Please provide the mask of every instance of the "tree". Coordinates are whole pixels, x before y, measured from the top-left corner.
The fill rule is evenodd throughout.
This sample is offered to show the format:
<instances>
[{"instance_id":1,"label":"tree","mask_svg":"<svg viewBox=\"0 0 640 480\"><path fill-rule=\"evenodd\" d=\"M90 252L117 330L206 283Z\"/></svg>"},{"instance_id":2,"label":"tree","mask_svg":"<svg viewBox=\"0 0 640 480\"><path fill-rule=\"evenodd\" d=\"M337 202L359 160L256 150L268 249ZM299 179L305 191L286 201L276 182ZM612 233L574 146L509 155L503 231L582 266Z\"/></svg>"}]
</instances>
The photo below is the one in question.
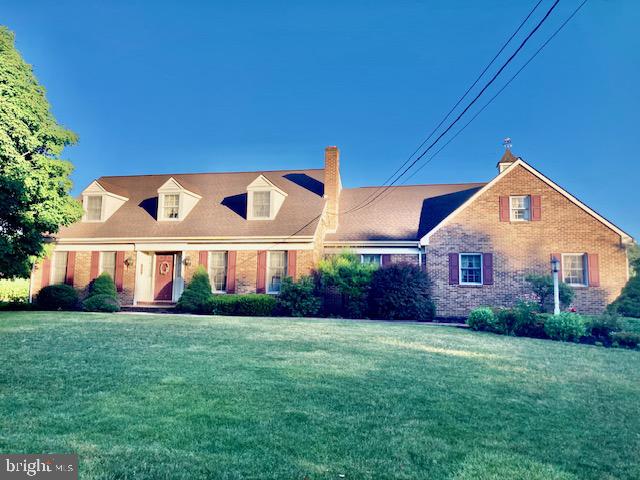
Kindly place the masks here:
<instances>
[{"instance_id":1,"label":"tree","mask_svg":"<svg viewBox=\"0 0 640 480\"><path fill-rule=\"evenodd\" d=\"M640 273L640 247L636 242L628 247L628 259L632 272L639 276Z\"/></svg>"},{"instance_id":2,"label":"tree","mask_svg":"<svg viewBox=\"0 0 640 480\"><path fill-rule=\"evenodd\" d=\"M553 279L551 275L530 274L524 279L530 284L532 292L537 297L541 312L547 312L553 308L553 300L554 290ZM559 280L559 295L560 305L563 309L570 305L574 298L575 293L571 287L563 282Z\"/></svg>"},{"instance_id":3,"label":"tree","mask_svg":"<svg viewBox=\"0 0 640 480\"><path fill-rule=\"evenodd\" d=\"M52 114L42 86L37 82L30 65L24 61L14 45L14 35L5 27L0 27L0 206L0 278L6 278L29 275L32 259L43 254L46 234L56 234L60 226L66 226L78 220L82 214L81 204L70 196L72 164L59 158L64 147L78 142L76 135L58 124Z\"/></svg>"}]
</instances>

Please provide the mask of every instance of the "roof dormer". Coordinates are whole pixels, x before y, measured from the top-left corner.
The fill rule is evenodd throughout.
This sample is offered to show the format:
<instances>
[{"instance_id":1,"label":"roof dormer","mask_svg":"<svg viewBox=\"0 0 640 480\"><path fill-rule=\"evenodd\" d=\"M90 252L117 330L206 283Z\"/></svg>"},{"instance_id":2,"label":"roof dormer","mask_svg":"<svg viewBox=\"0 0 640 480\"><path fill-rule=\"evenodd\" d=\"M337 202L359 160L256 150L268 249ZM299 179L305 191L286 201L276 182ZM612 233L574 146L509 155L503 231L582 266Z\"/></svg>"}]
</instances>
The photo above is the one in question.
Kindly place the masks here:
<instances>
[{"instance_id":1,"label":"roof dormer","mask_svg":"<svg viewBox=\"0 0 640 480\"><path fill-rule=\"evenodd\" d=\"M89 185L82 193L82 201L84 213L82 221L86 222L104 222L129 199L123 195L124 191L102 180L96 180Z\"/></svg>"},{"instance_id":2,"label":"roof dormer","mask_svg":"<svg viewBox=\"0 0 640 480\"><path fill-rule=\"evenodd\" d=\"M261 174L247 187L248 198L247 201L247 220L274 220L283 203L287 194Z\"/></svg>"},{"instance_id":3,"label":"roof dormer","mask_svg":"<svg viewBox=\"0 0 640 480\"><path fill-rule=\"evenodd\" d=\"M158 208L157 219L160 221L180 221L187 217L188 215L202 197L191 189L186 188L184 182L180 183L171 176L158 190Z\"/></svg>"}]
</instances>

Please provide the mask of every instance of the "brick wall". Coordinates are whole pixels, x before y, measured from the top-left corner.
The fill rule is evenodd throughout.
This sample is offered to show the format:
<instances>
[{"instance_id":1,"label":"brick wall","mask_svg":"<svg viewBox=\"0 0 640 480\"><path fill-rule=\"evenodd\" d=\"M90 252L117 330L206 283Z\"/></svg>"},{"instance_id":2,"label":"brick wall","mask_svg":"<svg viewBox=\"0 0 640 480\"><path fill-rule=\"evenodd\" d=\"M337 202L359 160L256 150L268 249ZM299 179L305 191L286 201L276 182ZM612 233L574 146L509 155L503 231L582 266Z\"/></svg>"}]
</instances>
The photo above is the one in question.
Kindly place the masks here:
<instances>
[{"instance_id":1,"label":"brick wall","mask_svg":"<svg viewBox=\"0 0 640 480\"><path fill-rule=\"evenodd\" d=\"M257 251L238 251L236 262L236 274L237 276L236 293L256 293L257 265Z\"/></svg>"},{"instance_id":2,"label":"brick wall","mask_svg":"<svg viewBox=\"0 0 640 480\"><path fill-rule=\"evenodd\" d=\"M433 283L433 294L439 316L466 316L471 309L483 305L508 306L515 304L517 300L531 298L524 277L529 273L549 273L550 253L595 253L599 255L600 287L576 288L575 307L581 312L598 313L619 294L627 279L627 260L625 247L621 245L620 236L554 190L522 166L518 166L490 188L440 230L433 235L427 248L426 267ZM494 284L475 287L449 285L448 254L462 252L494 253ZM509 195L541 195L542 217L539 222L499 222L499 197Z\"/></svg>"}]
</instances>

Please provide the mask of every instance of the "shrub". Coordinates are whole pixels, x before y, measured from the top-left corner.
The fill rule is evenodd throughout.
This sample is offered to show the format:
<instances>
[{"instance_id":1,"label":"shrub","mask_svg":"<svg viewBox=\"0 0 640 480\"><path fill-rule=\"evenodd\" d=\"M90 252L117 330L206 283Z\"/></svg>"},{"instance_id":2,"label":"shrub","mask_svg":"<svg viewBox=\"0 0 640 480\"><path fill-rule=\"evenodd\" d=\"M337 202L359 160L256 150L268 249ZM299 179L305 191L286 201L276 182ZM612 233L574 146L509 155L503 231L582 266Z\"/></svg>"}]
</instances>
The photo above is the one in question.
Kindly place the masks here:
<instances>
[{"instance_id":1,"label":"shrub","mask_svg":"<svg viewBox=\"0 0 640 480\"><path fill-rule=\"evenodd\" d=\"M277 299L274 296L265 294L241 294L239 295L215 295L211 297L207 303L208 312L218 315L260 316L269 316L273 315L276 308Z\"/></svg>"},{"instance_id":2,"label":"shrub","mask_svg":"<svg viewBox=\"0 0 640 480\"><path fill-rule=\"evenodd\" d=\"M548 312L553 310L553 302L554 290L553 279L551 275L530 274L524 278L530 285L533 294L537 297L541 312ZM568 285L561 281L559 283L559 298L561 308L565 308L570 305L574 298L575 294L574 290Z\"/></svg>"},{"instance_id":3,"label":"shrub","mask_svg":"<svg viewBox=\"0 0 640 480\"><path fill-rule=\"evenodd\" d=\"M0 279L0 301L12 303L27 302L29 294L29 279L15 278L17 279Z\"/></svg>"},{"instance_id":4,"label":"shrub","mask_svg":"<svg viewBox=\"0 0 640 480\"><path fill-rule=\"evenodd\" d=\"M494 321L488 325L488 330L500 334L505 334L509 335L513 334L516 325L517 317L515 310L507 308L502 308L504 309L499 309L495 312Z\"/></svg>"},{"instance_id":5,"label":"shrub","mask_svg":"<svg viewBox=\"0 0 640 480\"><path fill-rule=\"evenodd\" d=\"M291 277L284 278L281 284L280 292L277 298L277 310L280 314L297 317L313 316L317 314L320 308L321 302L314 292L315 287L311 278L307 276L303 276L295 283Z\"/></svg>"},{"instance_id":6,"label":"shrub","mask_svg":"<svg viewBox=\"0 0 640 480\"><path fill-rule=\"evenodd\" d=\"M640 333L632 332L626 332L616 332L611 334L611 339L613 343L619 346L633 349L638 348L638 345L640 345Z\"/></svg>"},{"instance_id":7,"label":"shrub","mask_svg":"<svg viewBox=\"0 0 640 480\"><path fill-rule=\"evenodd\" d=\"M117 299L117 294L115 284L112 278L108 273L104 272L97 277L92 283L90 287L90 292L89 296L98 295L107 295L113 298Z\"/></svg>"},{"instance_id":8,"label":"shrub","mask_svg":"<svg viewBox=\"0 0 640 480\"><path fill-rule=\"evenodd\" d=\"M622 316L633 317L640 317L640 272L636 272L636 274L628 280L620 295L608 308L610 312L616 312Z\"/></svg>"},{"instance_id":9,"label":"shrub","mask_svg":"<svg viewBox=\"0 0 640 480\"><path fill-rule=\"evenodd\" d=\"M98 294L92 295L85 299L82 304L84 310L92 312L116 312L120 310L120 307L117 299L112 296L108 294L100 293L102 294Z\"/></svg>"},{"instance_id":10,"label":"shrub","mask_svg":"<svg viewBox=\"0 0 640 480\"><path fill-rule=\"evenodd\" d=\"M546 318L544 326L545 333L553 340L568 341L577 341L581 338L586 335L586 323L583 317L574 313L563 312L558 315L551 315Z\"/></svg>"},{"instance_id":11,"label":"shrub","mask_svg":"<svg viewBox=\"0 0 640 480\"><path fill-rule=\"evenodd\" d=\"M362 264L358 256L348 253L343 253L339 255L331 255L320 261L317 269L314 273L317 294L323 298L323 310L325 315L336 315L353 318L363 318L367 312L368 296L372 274L378 267L373 264ZM330 308L326 300L330 293L335 290L341 295L341 301L337 308Z\"/></svg>"},{"instance_id":12,"label":"shrub","mask_svg":"<svg viewBox=\"0 0 640 480\"><path fill-rule=\"evenodd\" d=\"M430 283L427 274L418 267L410 264L395 264L378 269L373 272L369 294L370 313L373 318L378 318L394 320L416 320L429 321L433 320L435 313L435 307L429 297Z\"/></svg>"},{"instance_id":13,"label":"shrub","mask_svg":"<svg viewBox=\"0 0 640 480\"><path fill-rule=\"evenodd\" d=\"M480 331L489 329L489 326L495 324L495 315L492 309L485 307L479 307L471 311L468 317L467 323L471 329Z\"/></svg>"},{"instance_id":14,"label":"shrub","mask_svg":"<svg viewBox=\"0 0 640 480\"><path fill-rule=\"evenodd\" d=\"M72 286L62 284L60 285L51 285L43 288L38 294L36 298L36 304L39 309L46 310L75 310L78 306L79 300L77 291Z\"/></svg>"},{"instance_id":15,"label":"shrub","mask_svg":"<svg viewBox=\"0 0 640 480\"><path fill-rule=\"evenodd\" d=\"M209 277L204 267L199 266L193 275L191 280L184 290L176 305L176 309L181 312L203 314L210 313L211 306L212 290Z\"/></svg>"},{"instance_id":16,"label":"shrub","mask_svg":"<svg viewBox=\"0 0 640 480\"><path fill-rule=\"evenodd\" d=\"M547 336L544 330L544 316L540 315L539 306L536 302L531 302L519 301L514 310L516 318L515 324L513 328L513 333L517 336L537 338L546 338Z\"/></svg>"},{"instance_id":17,"label":"shrub","mask_svg":"<svg viewBox=\"0 0 640 480\"><path fill-rule=\"evenodd\" d=\"M587 322L587 333L592 337L594 341L599 341L608 345L611 341L611 335L616 332L622 330L617 315L609 313L606 313L602 315L590 318Z\"/></svg>"}]
</instances>

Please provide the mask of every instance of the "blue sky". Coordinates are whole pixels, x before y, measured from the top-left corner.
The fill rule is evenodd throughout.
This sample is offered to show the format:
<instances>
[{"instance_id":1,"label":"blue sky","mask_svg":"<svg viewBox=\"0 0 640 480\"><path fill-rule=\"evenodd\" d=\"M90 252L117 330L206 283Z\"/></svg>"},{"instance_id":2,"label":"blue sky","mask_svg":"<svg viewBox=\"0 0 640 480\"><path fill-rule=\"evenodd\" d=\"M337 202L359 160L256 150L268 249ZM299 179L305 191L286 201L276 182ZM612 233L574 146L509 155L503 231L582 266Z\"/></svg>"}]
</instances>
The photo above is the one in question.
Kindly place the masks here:
<instances>
[{"instance_id":1,"label":"blue sky","mask_svg":"<svg viewBox=\"0 0 640 480\"><path fill-rule=\"evenodd\" d=\"M343 182L347 186L379 185L425 138L534 5L535 1L308 1L212 2L110 1L23 1L3 2L1 21L16 33L17 45L46 88L57 119L80 135L80 143L65 154L76 165L74 194L100 175L322 167L324 146L340 146ZM413 179L413 183L485 181L495 176L503 136L513 138L513 151L635 237L640 237L640 227L635 188L639 177L640 47L640 2L633 0L590 0L575 18L484 113ZM501 79L507 79L577 5L579 0L562 0L548 21ZM536 19L550 6L552 0L544 0Z\"/></svg>"}]
</instances>

